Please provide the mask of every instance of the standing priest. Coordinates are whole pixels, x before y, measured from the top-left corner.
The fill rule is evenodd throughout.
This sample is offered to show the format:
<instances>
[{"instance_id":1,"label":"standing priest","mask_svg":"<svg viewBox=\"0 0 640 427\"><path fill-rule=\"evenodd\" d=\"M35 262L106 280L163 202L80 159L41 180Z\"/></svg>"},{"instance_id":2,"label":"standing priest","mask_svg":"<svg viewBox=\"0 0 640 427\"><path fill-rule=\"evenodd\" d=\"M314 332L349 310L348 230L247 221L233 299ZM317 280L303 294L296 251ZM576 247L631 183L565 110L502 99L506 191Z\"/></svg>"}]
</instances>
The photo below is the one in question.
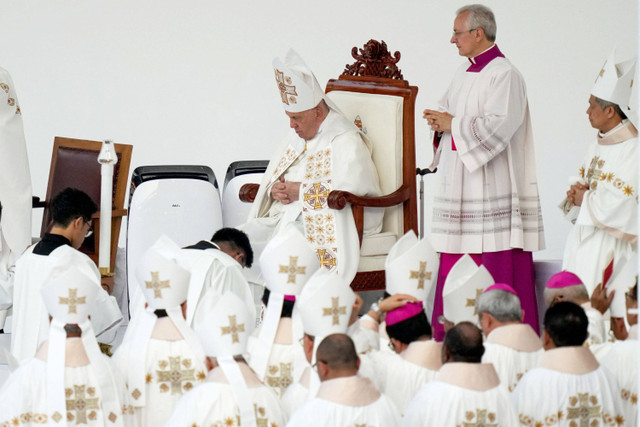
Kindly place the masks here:
<instances>
[{"instance_id":1,"label":"standing priest","mask_svg":"<svg viewBox=\"0 0 640 427\"><path fill-rule=\"evenodd\" d=\"M442 340L443 329L436 321L442 313L442 288L448 272L462 254L471 254L477 264L484 264L496 282L510 284L521 297L526 323L538 330L537 306L535 297L532 252L544 248L543 228L535 167L533 139L525 84L522 76L495 44L496 24L493 12L483 5L471 5L458 9L451 41L469 61L459 68L440 103L439 111L425 110L423 115L437 135L434 144L437 148L432 167L439 167L439 182L435 190L431 237L432 245L441 255L433 317L434 338Z\"/></svg>"},{"instance_id":2,"label":"standing priest","mask_svg":"<svg viewBox=\"0 0 640 427\"><path fill-rule=\"evenodd\" d=\"M356 272L359 257L359 243L351 211L347 209L338 211L329 209L327 203L329 192L334 189L345 190L361 196L377 196L381 194L376 170L371 157L370 149L359 130L328 100L311 70L294 51L290 50L283 61L277 58L273 62L275 77L285 111L289 119L291 130L283 142L276 156L270 162L250 213L249 222L242 227L249 236L258 258L269 239L288 223L295 222L304 233L309 243L316 252L321 265L331 270L335 270L344 278L350 281ZM380 232L382 219L382 209L365 210L364 234ZM257 275L250 280L256 283L263 283Z\"/></svg>"}]
</instances>

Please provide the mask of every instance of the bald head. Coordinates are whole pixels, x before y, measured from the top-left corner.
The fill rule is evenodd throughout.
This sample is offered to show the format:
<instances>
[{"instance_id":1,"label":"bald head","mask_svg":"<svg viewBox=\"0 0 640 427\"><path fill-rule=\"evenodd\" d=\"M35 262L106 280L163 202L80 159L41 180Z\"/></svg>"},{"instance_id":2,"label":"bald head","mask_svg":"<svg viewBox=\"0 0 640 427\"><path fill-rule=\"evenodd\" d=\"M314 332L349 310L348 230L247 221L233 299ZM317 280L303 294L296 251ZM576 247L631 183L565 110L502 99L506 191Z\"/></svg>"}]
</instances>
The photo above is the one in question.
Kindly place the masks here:
<instances>
[{"instance_id":1,"label":"bald head","mask_svg":"<svg viewBox=\"0 0 640 427\"><path fill-rule=\"evenodd\" d=\"M443 363L454 362L481 363L481 359L484 352L484 348L482 340L482 333L478 327L469 322L462 322L457 324L447 331L444 340L442 350L442 359Z\"/></svg>"},{"instance_id":2,"label":"bald head","mask_svg":"<svg viewBox=\"0 0 640 427\"><path fill-rule=\"evenodd\" d=\"M331 369L357 369L358 361L358 356L353 342L349 336L345 334L332 334L323 339L317 349L316 357L318 361L321 361Z\"/></svg>"}]
</instances>

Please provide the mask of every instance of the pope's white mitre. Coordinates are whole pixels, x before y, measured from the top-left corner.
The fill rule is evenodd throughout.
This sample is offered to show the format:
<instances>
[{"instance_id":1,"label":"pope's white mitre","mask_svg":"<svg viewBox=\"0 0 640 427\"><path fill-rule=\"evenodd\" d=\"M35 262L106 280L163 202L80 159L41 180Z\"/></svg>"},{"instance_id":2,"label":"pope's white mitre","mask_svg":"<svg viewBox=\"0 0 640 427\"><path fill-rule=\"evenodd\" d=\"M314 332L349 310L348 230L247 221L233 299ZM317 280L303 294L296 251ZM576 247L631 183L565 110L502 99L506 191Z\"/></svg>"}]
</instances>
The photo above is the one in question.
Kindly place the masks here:
<instances>
[{"instance_id":1,"label":"pope's white mitre","mask_svg":"<svg viewBox=\"0 0 640 427\"><path fill-rule=\"evenodd\" d=\"M250 318L249 311L242 300L232 292L226 292L220 297L209 292L201 301L204 309L200 312L205 313L197 324L195 331L198 336L207 356L216 357L242 355L246 350L247 341L253 329L254 320Z\"/></svg>"},{"instance_id":2,"label":"pope's white mitre","mask_svg":"<svg viewBox=\"0 0 640 427\"><path fill-rule=\"evenodd\" d=\"M145 298L152 310L173 308L186 301L190 277L190 273L177 263L180 248L166 236L162 236L153 246L146 251L141 260L137 270L137 276Z\"/></svg>"},{"instance_id":3,"label":"pope's white mitre","mask_svg":"<svg viewBox=\"0 0 640 427\"><path fill-rule=\"evenodd\" d=\"M302 319L304 332L316 338L318 344L321 338L334 333L346 333L350 316L356 298L348 282L339 277L336 273L320 268L311 278L301 293L298 303Z\"/></svg>"},{"instance_id":4,"label":"pope's white mitre","mask_svg":"<svg viewBox=\"0 0 640 427\"><path fill-rule=\"evenodd\" d=\"M426 237L419 241L413 230L410 230L394 244L389 253L385 262L386 288L387 292L392 295L401 293L411 295L422 301L426 300L430 290L437 280L439 261L438 255Z\"/></svg>"},{"instance_id":5,"label":"pope's white mitre","mask_svg":"<svg viewBox=\"0 0 640 427\"><path fill-rule=\"evenodd\" d=\"M475 300L477 296L487 288L495 283L491 275L483 265L478 266L469 255L464 254L456 263L450 271L445 281L443 289L443 315L449 321L455 324L464 321L469 321L473 323L477 323L477 316Z\"/></svg>"},{"instance_id":6,"label":"pope's white mitre","mask_svg":"<svg viewBox=\"0 0 640 427\"><path fill-rule=\"evenodd\" d=\"M294 50L290 49L283 60L276 58L273 61L273 65L277 87L285 110L292 113L304 111L311 109L317 106L324 97L324 92L313 73L303 60Z\"/></svg>"},{"instance_id":7,"label":"pope's white mitre","mask_svg":"<svg viewBox=\"0 0 640 427\"><path fill-rule=\"evenodd\" d=\"M71 266L67 266L66 268L54 273L46 282L41 291L45 306L51 317L59 321L63 324L79 324L87 320L98 293L101 287L97 277L91 277L85 274L80 270Z\"/></svg>"},{"instance_id":8,"label":"pope's white mitre","mask_svg":"<svg viewBox=\"0 0 640 427\"><path fill-rule=\"evenodd\" d=\"M598 74L593 88L591 94L603 100L617 104L624 112L628 111L630 107L630 102L636 71L637 58L634 58L620 62L616 62L616 52L614 50L601 69Z\"/></svg>"},{"instance_id":9,"label":"pope's white mitre","mask_svg":"<svg viewBox=\"0 0 640 427\"><path fill-rule=\"evenodd\" d=\"M276 292L286 295L299 295L307 281L320 266L316 253L307 242L304 236L293 223L289 223L282 231L272 238L263 251L259 261L266 287L272 292Z\"/></svg>"}]
</instances>

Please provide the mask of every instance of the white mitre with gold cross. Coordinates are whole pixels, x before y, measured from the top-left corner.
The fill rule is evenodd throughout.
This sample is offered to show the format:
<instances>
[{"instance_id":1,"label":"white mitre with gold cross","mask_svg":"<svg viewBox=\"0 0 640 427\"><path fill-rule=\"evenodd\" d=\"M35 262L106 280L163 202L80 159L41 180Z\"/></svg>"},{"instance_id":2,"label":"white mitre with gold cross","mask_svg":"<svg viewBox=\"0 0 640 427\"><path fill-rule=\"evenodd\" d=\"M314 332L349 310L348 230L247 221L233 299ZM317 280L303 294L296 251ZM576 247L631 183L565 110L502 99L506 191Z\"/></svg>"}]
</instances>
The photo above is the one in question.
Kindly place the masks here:
<instances>
[{"instance_id":1,"label":"white mitre with gold cross","mask_svg":"<svg viewBox=\"0 0 640 427\"><path fill-rule=\"evenodd\" d=\"M285 110L292 113L304 111L314 108L325 98L324 93L314 74L301 57L293 49L289 49L284 59L276 58L273 61L273 65L276 82L282 101Z\"/></svg>"},{"instance_id":2,"label":"white mitre with gold cross","mask_svg":"<svg viewBox=\"0 0 640 427\"><path fill-rule=\"evenodd\" d=\"M603 100L617 104L624 112L630 110L630 100L636 72L637 59L633 58L625 61L618 61L616 57L616 51L615 48L598 74L593 88L591 94ZM631 106L632 109L636 106Z\"/></svg>"},{"instance_id":3,"label":"white mitre with gold cross","mask_svg":"<svg viewBox=\"0 0 640 427\"><path fill-rule=\"evenodd\" d=\"M421 301L425 301L431 289L436 283L439 264L439 257L427 238L418 239L414 231L410 230L394 244L390 250L385 262L386 290L390 295L399 294L408 294Z\"/></svg>"},{"instance_id":4,"label":"white mitre with gold cross","mask_svg":"<svg viewBox=\"0 0 640 427\"><path fill-rule=\"evenodd\" d=\"M478 266L472 258L466 253L457 261L451 269L445 281L443 289L443 315L446 320L455 324L465 321L469 321L476 324L478 320L475 301L477 296L481 294L486 288L494 284L494 280L486 268L482 265Z\"/></svg>"},{"instance_id":5,"label":"white mitre with gold cross","mask_svg":"<svg viewBox=\"0 0 640 427\"><path fill-rule=\"evenodd\" d=\"M97 277L87 275L83 270L68 264L56 269L40 291L46 308L52 318L49 333L47 356L47 392L48 412L57 425L66 426L67 417L64 377L65 367L67 334L64 328L67 324L78 325L82 332L80 338L99 386L98 394L101 398L101 407L106 417L113 413L114 425L122 425L122 406L116 390L112 385L112 372L101 352L94 334L89 317L101 286Z\"/></svg>"}]
</instances>

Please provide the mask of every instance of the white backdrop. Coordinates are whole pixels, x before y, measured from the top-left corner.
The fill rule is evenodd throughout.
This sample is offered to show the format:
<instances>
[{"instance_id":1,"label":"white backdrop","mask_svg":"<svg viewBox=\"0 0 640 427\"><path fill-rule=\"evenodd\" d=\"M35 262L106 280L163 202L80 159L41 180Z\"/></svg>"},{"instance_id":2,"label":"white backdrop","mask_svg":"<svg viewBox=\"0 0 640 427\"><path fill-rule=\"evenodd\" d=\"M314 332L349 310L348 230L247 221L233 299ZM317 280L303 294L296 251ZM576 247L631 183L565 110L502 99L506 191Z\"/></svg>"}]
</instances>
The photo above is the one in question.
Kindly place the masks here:
<instances>
[{"instance_id":1,"label":"white backdrop","mask_svg":"<svg viewBox=\"0 0 640 427\"><path fill-rule=\"evenodd\" d=\"M417 103L417 166L426 168L431 159L427 127L420 114L423 108L434 107L450 81L451 74L463 60L449 42L455 10L465 2L428 0L382 1L362 0L313 2L298 0L226 1L214 0L112 0L103 2L88 0L0 0L0 65L10 71L16 84L25 124L34 193L44 198L54 135L90 139L107 139L134 145L132 167L154 164L203 164L212 167L221 183L229 162L244 159L267 159L289 124L280 105L270 61L293 47L304 57L322 83L337 77L351 60L350 48L361 45L371 38L386 41L390 50L403 53L399 64L406 80L420 88ZM506 56L519 68L527 81L534 131L547 249L536 254L537 259L560 259L569 228L556 207L565 192L568 177L574 174L587 146L595 136L586 118L587 98L598 71L616 43L630 54L637 48L637 1L555 0L522 1L492 0L484 2L497 14L498 44ZM34 216L34 236L40 231L40 215Z\"/></svg>"}]
</instances>

